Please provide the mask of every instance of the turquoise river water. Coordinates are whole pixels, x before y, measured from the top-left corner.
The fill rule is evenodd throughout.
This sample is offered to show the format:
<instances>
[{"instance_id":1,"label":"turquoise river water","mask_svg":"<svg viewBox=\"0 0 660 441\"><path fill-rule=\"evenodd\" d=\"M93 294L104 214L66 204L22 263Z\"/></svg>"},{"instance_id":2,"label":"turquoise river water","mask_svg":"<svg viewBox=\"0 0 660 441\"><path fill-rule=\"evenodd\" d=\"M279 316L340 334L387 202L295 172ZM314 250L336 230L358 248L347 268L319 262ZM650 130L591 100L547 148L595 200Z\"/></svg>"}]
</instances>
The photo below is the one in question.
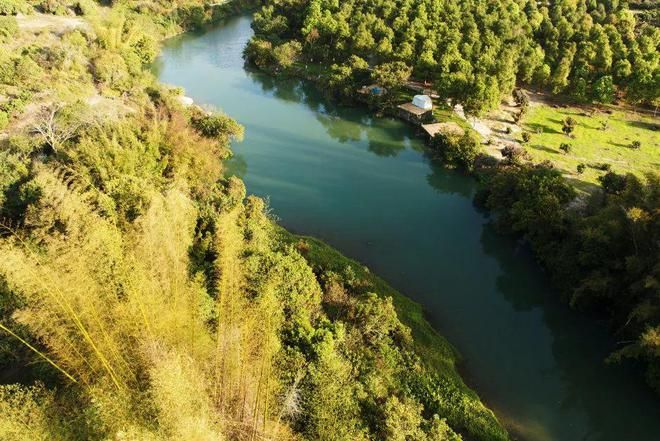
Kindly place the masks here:
<instances>
[{"instance_id":1,"label":"turquoise river water","mask_svg":"<svg viewBox=\"0 0 660 441\"><path fill-rule=\"evenodd\" d=\"M283 225L292 231L322 238L345 254L360 261L424 307L431 324L457 347L464 357L462 369L468 381L517 439L532 441L660 441L660 404L631 367L609 366L602 361L613 346L604 323L596 322L567 309L526 250L513 240L496 235L485 216L473 207L474 180L431 162L411 129L399 121L374 117L364 109L337 107L325 101L313 86L304 82L279 80L244 69L242 50L252 34L250 16L237 16L201 33L190 33L168 41L154 69L162 81L185 88L187 94L197 102L223 110L245 126L245 141L233 146L235 154L228 167L245 180L249 192L266 198Z\"/></svg>"}]
</instances>

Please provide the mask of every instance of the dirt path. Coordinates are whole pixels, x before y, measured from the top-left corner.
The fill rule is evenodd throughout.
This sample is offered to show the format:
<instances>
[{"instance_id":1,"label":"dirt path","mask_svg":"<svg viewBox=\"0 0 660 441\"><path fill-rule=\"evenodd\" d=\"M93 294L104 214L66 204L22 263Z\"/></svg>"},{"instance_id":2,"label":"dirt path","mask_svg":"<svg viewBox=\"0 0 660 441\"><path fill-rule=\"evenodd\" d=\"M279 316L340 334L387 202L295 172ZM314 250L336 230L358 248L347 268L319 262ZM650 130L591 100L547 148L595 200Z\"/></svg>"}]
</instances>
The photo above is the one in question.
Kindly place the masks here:
<instances>
[{"instance_id":1,"label":"dirt path","mask_svg":"<svg viewBox=\"0 0 660 441\"><path fill-rule=\"evenodd\" d=\"M19 14L16 17L18 25L21 30L30 32L45 31L50 31L54 33L59 34L78 28L85 29L89 29L89 24L82 19L77 17L59 16L41 14L36 14L27 15Z\"/></svg>"}]
</instances>

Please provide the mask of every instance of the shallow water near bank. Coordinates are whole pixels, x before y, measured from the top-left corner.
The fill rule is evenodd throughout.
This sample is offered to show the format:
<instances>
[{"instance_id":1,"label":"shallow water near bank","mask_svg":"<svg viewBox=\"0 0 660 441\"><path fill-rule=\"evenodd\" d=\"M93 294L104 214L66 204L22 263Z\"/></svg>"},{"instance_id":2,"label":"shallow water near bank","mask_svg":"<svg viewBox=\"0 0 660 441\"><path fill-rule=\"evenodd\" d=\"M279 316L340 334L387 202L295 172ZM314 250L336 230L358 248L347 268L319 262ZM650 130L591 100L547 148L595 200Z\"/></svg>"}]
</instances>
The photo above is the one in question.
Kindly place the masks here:
<instances>
[{"instance_id":1,"label":"shallow water near bank","mask_svg":"<svg viewBox=\"0 0 660 441\"><path fill-rule=\"evenodd\" d=\"M252 34L249 16L236 16L202 33L190 33L168 41L154 69L163 82L183 87L198 105L208 104L225 111L246 127L245 141L232 147L236 154L227 167L243 178L250 193L268 198L282 225L297 233L317 236L368 267L425 308L431 324L457 347L464 357L463 369L470 383L513 433L523 440L660 441L660 402L648 389L632 367L609 366L602 362L613 344L604 325L573 312L558 301L558 296L527 251L513 240L497 235L471 203L476 187L473 179L431 163L412 129L399 121L374 117L363 109L337 107L324 100L313 85L300 81L275 79L245 69L241 55L245 44Z\"/></svg>"}]
</instances>

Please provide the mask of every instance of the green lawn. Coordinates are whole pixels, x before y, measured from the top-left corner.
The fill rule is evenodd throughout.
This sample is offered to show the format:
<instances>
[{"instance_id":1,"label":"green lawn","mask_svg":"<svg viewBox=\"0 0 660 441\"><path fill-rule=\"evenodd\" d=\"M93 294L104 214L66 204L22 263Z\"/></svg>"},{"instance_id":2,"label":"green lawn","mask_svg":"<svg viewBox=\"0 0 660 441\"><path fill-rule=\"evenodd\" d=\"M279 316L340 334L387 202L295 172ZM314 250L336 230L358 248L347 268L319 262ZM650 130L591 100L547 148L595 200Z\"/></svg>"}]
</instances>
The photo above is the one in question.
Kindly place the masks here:
<instances>
[{"instance_id":1,"label":"green lawn","mask_svg":"<svg viewBox=\"0 0 660 441\"><path fill-rule=\"evenodd\" d=\"M586 189L592 184L597 182L597 178L606 172L594 168L599 164L610 164L612 170L618 173L631 173L642 175L648 172L660 170L660 119L615 109L611 115L600 111L589 117L586 110L572 107L566 108L556 108L544 105L532 106L529 113L523 121L522 128L532 133L531 141L527 144L527 149L535 161L549 160L573 179L579 188ZM577 125L573 133L574 137L570 138L562 132L562 121L569 116L576 120ZM558 147L563 143L572 145L572 151L565 155ZM579 163L584 163L587 167L582 175L578 175L576 168ZM641 141L641 148L637 150L630 147L633 141ZM543 133L536 134L536 130Z\"/></svg>"}]
</instances>

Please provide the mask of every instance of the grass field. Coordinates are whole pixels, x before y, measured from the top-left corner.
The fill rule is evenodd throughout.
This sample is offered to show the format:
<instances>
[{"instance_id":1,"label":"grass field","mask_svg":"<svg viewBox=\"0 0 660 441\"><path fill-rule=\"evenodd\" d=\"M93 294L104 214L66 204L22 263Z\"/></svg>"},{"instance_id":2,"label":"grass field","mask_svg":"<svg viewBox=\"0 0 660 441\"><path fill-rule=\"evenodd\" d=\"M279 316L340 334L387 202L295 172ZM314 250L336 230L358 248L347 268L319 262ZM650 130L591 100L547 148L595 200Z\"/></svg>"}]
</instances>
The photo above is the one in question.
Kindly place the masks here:
<instances>
[{"instance_id":1,"label":"grass field","mask_svg":"<svg viewBox=\"0 0 660 441\"><path fill-rule=\"evenodd\" d=\"M560 169L566 173L568 178L576 180L575 185L582 189L588 189L605 171L597 169L599 165L608 164L617 173L633 173L641 176L648 172L660 170L660 119L615 109L611 114L598 112L591 116L583 109L573 107L557 108L546 105L533 105L522 123L523 129L532 133L531 139L527 144L527 149L535 161L550 160ZM569 116L578 121L571 139L562 132L562 121ZM573 149L567 154L563 153L559 148L562 143L569 143ZM577 166L582 163L586 165L585 171L580 176L577 172ZM642 147L636 150L630 146L635 141L639 141Z\"/></svg>"}]
</instances>

